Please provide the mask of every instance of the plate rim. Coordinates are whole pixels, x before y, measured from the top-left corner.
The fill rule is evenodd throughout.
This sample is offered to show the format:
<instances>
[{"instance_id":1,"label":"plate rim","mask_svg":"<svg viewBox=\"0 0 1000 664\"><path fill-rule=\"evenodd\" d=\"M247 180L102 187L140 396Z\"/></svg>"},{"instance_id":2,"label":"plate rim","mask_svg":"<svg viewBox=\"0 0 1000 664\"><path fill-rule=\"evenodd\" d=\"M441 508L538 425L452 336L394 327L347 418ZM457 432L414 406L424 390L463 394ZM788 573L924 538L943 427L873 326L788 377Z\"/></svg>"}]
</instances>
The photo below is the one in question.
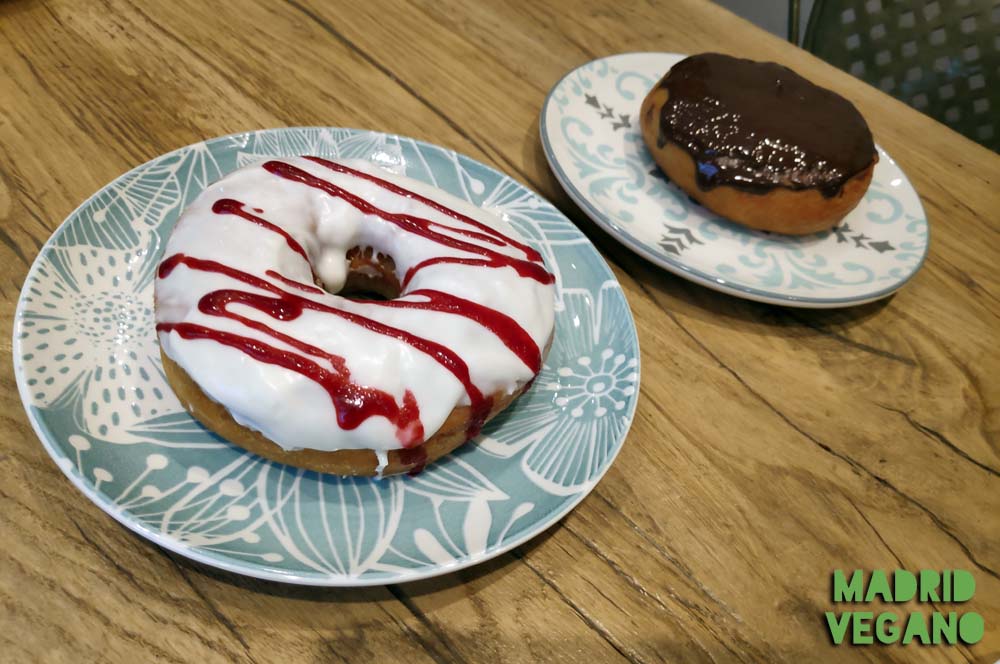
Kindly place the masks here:
<instances>
[{"instance_id":1,"label":"plate rim","mask_svg":"<svg viewBox=\"0 0 1000 664\"><path fill-rule=\"evenodd\" d=\"M19 397L34 433L56 466L80 492L102 511L133 532L167 550L213 568L261 580L305 586L338 588L373 587L414 582L450 574L497 558L545 533L574 509L591 494L610 469L623 447L634 422L641 391L641 349L633 312L621 284L601 253L585 234L579 233L616 285L629 313L631 340L635 348L635 396L624 416L626 420L615 448L589 487L547 514L531 530L492 549L444 564L438 563L389 578L368 578L346 575L305 575L270 566L246 562L222 554L210 553L151 529L109 501L72 467L65 467L57 461L63 456L57 453L46 424L34 413L21 351L21 335L24 319L25 295L32 277L40 267L43 256L79 212L111 185L156 161L203 144L263 132L330 130L379 135L441 150L466 159L516 184L547 203L575 228L575 224L550 201L520 181L488 164L449 147L400 134L360 128L314 125L257 128L207 138L155 156L115 177L101 186L71 211L48 237L33 259L18 295L12 334L12 360Z\"/></svg>"},{"instance_id":2,"label":"plate rim","mask_svg":"<svg viewBox=\"0 0 1000 664\"><path fill-rule=\"evenodd\" d=\"M568 71L552 86L547 94L540 113L539 132L546 161L559 183L574 202L593 221L619 243L657 266L694 283L731 296L768 304L798 308L829 309L863 305L889 297L908 283L922 268L928 256L931 242L931 227L919 194L901 166L886 150L876 143L876 147L899 169L906 183L914 193L925 221L927 236L920 259L905 278L889 287L852 297L823 298L789 295L729 282L719 283L716 278L694 267L656 253L624 231L617 223L598 209L572 181L556 158L549 136L547 117L555 92L571 75L592 64L625 56L654 56L689 57L680 53L656 51L629 51L595 58L579 65Z\"/></svg>"}]
</instances>

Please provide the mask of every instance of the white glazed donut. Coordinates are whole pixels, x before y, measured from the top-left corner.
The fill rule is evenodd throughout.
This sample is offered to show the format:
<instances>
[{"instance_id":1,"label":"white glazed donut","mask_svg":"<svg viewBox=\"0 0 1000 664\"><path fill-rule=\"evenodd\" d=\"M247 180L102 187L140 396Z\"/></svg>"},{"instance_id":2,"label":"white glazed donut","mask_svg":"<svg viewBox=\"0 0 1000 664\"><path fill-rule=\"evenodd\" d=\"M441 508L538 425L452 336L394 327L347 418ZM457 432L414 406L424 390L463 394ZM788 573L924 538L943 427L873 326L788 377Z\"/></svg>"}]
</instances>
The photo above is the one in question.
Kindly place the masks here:
<instances>
[{"instance_id":1,"label":"white glazed donut","mask_svg":"<svg viewBox=\"0 0 1000 664\"><path fill-rule=\"evenodd\" d=\"M439 435L450 438L447 451L471 436L531 382L540 369L554 326L554 280L537 252L526 245L503 219L427 185L359 163L334 162L314 157L274 159L240 169L206 189L182 214L168 241L155 286L157 330L168 378L189 410L208 427L252 451L288 463L346 474L392 473L421 468L427 454L408 454ZM337 294L354 276L391 282L394 300L353 300ZM298 450L319 454L359 449L349 464L325 464Z\"/></svg>"}]
</instances>

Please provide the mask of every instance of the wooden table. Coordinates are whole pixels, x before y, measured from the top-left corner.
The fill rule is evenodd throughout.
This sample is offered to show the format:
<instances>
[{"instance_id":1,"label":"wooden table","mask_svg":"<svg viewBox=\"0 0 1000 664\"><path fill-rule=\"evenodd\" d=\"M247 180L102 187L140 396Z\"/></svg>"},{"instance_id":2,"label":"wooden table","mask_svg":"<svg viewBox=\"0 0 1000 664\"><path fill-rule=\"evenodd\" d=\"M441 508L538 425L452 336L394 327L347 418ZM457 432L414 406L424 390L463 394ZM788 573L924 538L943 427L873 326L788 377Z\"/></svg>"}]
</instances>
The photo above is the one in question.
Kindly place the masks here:
<instances>
[{"instance_id":1,"label":"wooden table","mask_svg":"<svg viewBox=\"0 0 1000 664\"><path fill-rule=\"evenodd\" d=\"M0 661L570 661L575 662L742 661L994 661L1000 657L1000 293L1000 157L712 4L687 0L661 3L420 1L94 2L7 0L0 4L0 287L8 330L25 273L46 238L79 202L120 173L168 150L213 136L262 127L309 125L364 127L413 136L453 148L505 171L553 201L590 236L612 265L632 307L641 339L643 376L638 414L622 453L593 494L548 534L485 565L436 580L363 590L306 589L236 577L194 564L132 535L82 497L49 459L27 423L12 376L9 341L4 341L0 455ZM912 283L887 301L842 311L787 310L727 297L678 279L635 256L600 231L569 201L547 168L538 137L538 114L547 90L568 70L600 55L643 50L694 52L713 49L785 63L856 101L880 142L902 165L922 197L933 230L929 259ZM984 616L987 635L974 647L832 647L824 622L833 568L969 569L978 583L974 599L961 608Z\"/></svg>"}]
</instances>

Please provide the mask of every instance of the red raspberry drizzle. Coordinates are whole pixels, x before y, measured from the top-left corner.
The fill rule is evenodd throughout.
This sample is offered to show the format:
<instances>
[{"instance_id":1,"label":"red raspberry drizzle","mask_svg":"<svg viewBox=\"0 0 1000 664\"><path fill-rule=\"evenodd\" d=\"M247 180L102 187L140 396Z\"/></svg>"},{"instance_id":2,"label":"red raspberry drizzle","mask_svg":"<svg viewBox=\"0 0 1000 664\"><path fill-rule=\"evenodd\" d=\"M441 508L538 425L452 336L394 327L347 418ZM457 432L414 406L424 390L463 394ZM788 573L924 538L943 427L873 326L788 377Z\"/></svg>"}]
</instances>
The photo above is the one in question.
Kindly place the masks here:
<instances>
[{"instance_id":1,"label":"red raspberry drizzle","mask_svg":"<svg viewBox=\"0 0 1000 664\"><path fill-rule=\"evenodd\" d=\"M470 438L478 434L492 406L492 399L486 396L472 383L466 363L453 351L433 341L314 300L222 263L176 253L161 262L158 278L165 279L181 264L190 269L221 274L270 294L228 289L210 292L199 301L199 310L206 314L233 319L297 350L297 354L252 338L189 323L160 323L157 331L176 332L185 339L209 339L237 349L259 361L295 371L322 386L329 393L340 426L347 431L357 427L370 417L381 416L393 424L403 448L412 448L423 443L424 433L415 396L407 389L401 406L387 392L353 383L343 358L284 334L263 323L229 311L231 302L249 306L281 322L297 319L306 309L336 315L373 332L399 339L436 360L462 383L470 399L472 413L467 433ZM427 260L411 268L403 278L404 295L421 296L424 301L398 300L365 302L379 306L428 310L463 316L489 329L536 374L541 368L541 351L527 332L512 318L491 308L437 290L423 289L405 294L405 288L416 272L431 264L454 263L494 268L511 267L520 275L549 285L555 278L544 269L539 253L483 224L427 198L372 175L316 157L307 158L332 170L364 179L392 192L419 201L440 213L478 229L457 228L417 216L386 212L340 187L285 162L267 161L262 167L277 176L302 183L342 199L364 213L380 217L406 231L476 256L477 258L443 257ZM289 247L309 262L302 245L285 230L246 210L244 204L232 199L220 199L212 208L216 214L233 214L284 237ZM445 230L498 247L510 246L524 253L523 260L433 230ZM323 290L287 278L269 269L265 275L301 292L319 295ZM421 470L427 457L422 449L406 450L406 463L416 464L411 474ZM327 361L332 369L327 369L315 359Z\"/></svg>"},{"instance_id":2,"label":"red raspberry drizzle","mask_svg":"<svg viewBox=\"0 0 1000 664\"><path fill-rule=\"evenodd\" d=\"M408 232L449 247L483 257L474 264L490 268L512 267L521 277L530 278L545 284L553 284L554 278L540 262L541 257L531 249L531 260L514 258L490 249L432 230L434 226L461 234L467 234L463 229L447 226L419 216L384 211L354 194L328 181L318 177L293 165L278 161L269 161L262 164L265 170L286 179L299 182L320 190L336 198L340 198L365 214L376 216L397 226ZM402 280L403 288L411 281L417 270L430 264L451 263L466 263L470 259L457 257L439 257L415 266L409 270ZM406 192L412 199L421 200L419 195L372 176L365 178L395 193ZM516 242L481 224L477 226L490 230L499 243L502 237L509 246L520 246ZM352 174L365 175L332 162L323 163ZM451 211L450 216L460 217L459 213ZM448 209L435 203L438 208Z\"/></svg>"}]
</instances>

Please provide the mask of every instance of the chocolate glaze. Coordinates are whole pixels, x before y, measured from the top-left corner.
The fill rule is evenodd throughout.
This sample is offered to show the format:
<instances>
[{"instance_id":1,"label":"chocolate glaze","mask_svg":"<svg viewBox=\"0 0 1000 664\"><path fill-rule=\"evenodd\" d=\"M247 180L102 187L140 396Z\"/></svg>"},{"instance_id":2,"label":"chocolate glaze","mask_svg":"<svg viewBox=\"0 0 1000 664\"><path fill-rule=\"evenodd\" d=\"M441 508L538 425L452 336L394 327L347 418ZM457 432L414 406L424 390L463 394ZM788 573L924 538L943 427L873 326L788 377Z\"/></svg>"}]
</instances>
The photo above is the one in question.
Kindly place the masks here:
<instances>
[{"instance_id":1,"label":"chocolate glaze","mask_svg":"<svg viewBox=\"0 0 1000 664\"><path fill-rule=\"evenodd\" d=\"M872 135L863 117L849 101L829 90L814 85L786 67L773 63L762 63L709 52L689 57L674 65L659 85L670 93L661 113L658 146L662 148L669 139L687 150L695 161L698 186L704 191L723 184L762 194L778 186L794 189L816 188L826 197L838 196L845 182L869 166L876 156Z\"/></svg>"}]
</instances>

